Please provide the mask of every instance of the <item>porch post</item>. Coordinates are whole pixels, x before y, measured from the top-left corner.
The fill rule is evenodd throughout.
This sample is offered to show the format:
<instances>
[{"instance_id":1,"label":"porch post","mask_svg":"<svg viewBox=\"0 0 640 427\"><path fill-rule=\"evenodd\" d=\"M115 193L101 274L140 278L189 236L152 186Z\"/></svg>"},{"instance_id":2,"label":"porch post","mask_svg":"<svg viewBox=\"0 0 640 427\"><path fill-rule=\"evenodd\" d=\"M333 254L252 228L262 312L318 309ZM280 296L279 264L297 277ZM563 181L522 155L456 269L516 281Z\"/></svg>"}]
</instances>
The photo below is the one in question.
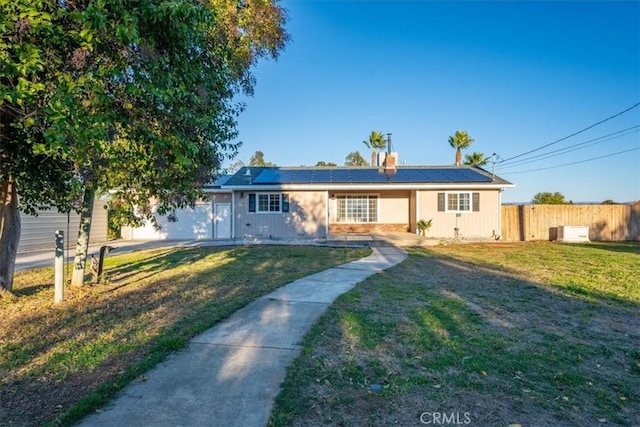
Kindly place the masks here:
<instances>
[{"instance_id":1,"label":"porch post","mask_svg":"<svg viewBox=\"0 0 640 427\"><path fill-rule=\"evenodd\" d=\"M236 209L235 200L235 191L231 191L231 239L235 241L235 207Z\"/></svg>"},{"instance_id":2,"label":"porch post","mask_svg":"<svg viewBox=\"0 0 640 427\"><path fill-rule=\"evenodd\" d=\"M325 238L327 238L328 240L329 234L329 219L330 215L329 214L330 205L329 190L325 191L325 208L326 206L325 213Z\"/></svg>"},{"instance_id":3,"label":"porch post","mask_svg":"<svg viewBox=\"0 0 640 427\"><path fill-rule=\"evenodd\" d=\"M500 236L500 239L503 239L502 232L502 200L501 202L502 196L502 192L505 190L501 188L498 193L498 228L496 231L497 236Z\"/></svg>"},{"instance_id":4,"label":"porch post","mask_svg":"<svg viewBox=\"0 0 640 427\"><path fill-rule=\"evenodd\" d=\"M419 194L421 193L416 188L415 193L415 218L416 224L420 219L420 198ZM419 235L419 231L416 226L415 233ZM414 224L409 226L412 228L416 225Z\"/></svg>"}]
</instances>

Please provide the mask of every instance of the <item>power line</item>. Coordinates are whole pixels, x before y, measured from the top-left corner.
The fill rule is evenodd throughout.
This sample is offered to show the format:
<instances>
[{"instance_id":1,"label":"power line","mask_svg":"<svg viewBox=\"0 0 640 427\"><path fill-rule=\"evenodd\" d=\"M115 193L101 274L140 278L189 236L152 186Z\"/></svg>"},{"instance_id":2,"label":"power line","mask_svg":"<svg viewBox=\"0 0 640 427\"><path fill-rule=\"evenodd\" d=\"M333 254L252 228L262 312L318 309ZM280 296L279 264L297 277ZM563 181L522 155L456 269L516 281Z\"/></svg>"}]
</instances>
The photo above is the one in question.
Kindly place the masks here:
<instances>
[{"instance_id":1,"label":"power line","mask_svg":"<svg viewBox=\"0 0 640 427\"><path fill-rule=\"evenodd\" d=\"M517 160L505 165L500 164L497 169L517 167L525 163L535 162L562 155L598 144L622 137L639 131L640 125L636 125L631 127L624 129L605 135L585 141L549 152Z\"/></svg>"},{"instance_id":2,"label":"power line","mask_svg":"<svg viewBox=\"0 0 640 427\"><path fill-rule=\"evenodd\" d=\"M526 163L530 161L535 161L551 157L555 157L554 154L561 155L571 151L575 151L578 149L584 148L604 142L619 138L638 131L636 129L640 127L640 125L637 125L627 128L601 136L595 138L562 148L523 159L517 160L508 164L504 165L501 164L499 167L511 167L517 164ZM570 150L575 147L579 147L572 150Z\"/></svg>"},{"instance_id":3,"label":"power line","mask_svg":"<svg viewBox=\"0 0 640 427\"><path fill-rule=\"evenodd\" d=\"M624 110L609 117L580 130L562 138L534 149L518 155L508 158L504 159L499 163L503 163L532 153L553 145L577 135L586 131L594 127L606 122L627 112L639 106L640 106L640 101L632 106Z\"/></svg>"},{"instance_id":4,"label":"power line","mask_svg":"<svg viewBox=\"0 0 640 427\"><path fill-rule=\"evenodd\" d=\"M529 170L512 172L503 172L504 175L513 174L525 173L546 170L572 165L583 163L604 158L610 157L621 154L637 150L640 150L640 147L635 147L630 149L629 149L597 157L587 159L553 166L548 167Z\"/></svg>"}]
</instances>

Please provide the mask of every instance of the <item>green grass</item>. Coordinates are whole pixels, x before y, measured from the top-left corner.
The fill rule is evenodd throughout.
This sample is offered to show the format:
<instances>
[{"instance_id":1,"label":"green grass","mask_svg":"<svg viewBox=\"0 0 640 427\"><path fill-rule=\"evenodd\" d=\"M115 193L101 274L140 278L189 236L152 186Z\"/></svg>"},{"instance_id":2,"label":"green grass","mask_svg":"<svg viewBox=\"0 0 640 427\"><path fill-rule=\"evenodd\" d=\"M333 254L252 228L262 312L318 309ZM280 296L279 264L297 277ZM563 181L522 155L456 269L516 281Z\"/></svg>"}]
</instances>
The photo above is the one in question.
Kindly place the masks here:
<instances>
[{"instance_id":1,"label":"green grass","mask_svg":"<svg viewBox=\"0 0 640 427\"><path fill-rule=\"evenodd\" d=\"M23 425L69 425L108 401L119 390L172 353L185 347L191 337L213 326L246 304L276 288L306 275L369 255L370 249L270 246L257 247L197 248L160 249L110 256L106 259L105 270L108 276L104 284L66 289L64 303L53 304L53 270L49 268L18 272L15 278L15 298L0 299L0 405L1 423Z\"/></svg>"},{"instance_id":2,"label":"green grass","mask_svg":"<svg viewBox=\"0 0 640 427\"><path fill-rule=\"evenodd\" d=\"M520 425L640 425L640 349L640 246L636 243L573 245L546 243L519 244L455 245L413 250L405 263L372 277L338 299L307 336L301 355L290 369L269 424L273 426L296 425L419 425L422 412L467 413L473 425L493 426ZM382 385L381 391L373 391L371 384Z\"/></svg>"}]
</instances>

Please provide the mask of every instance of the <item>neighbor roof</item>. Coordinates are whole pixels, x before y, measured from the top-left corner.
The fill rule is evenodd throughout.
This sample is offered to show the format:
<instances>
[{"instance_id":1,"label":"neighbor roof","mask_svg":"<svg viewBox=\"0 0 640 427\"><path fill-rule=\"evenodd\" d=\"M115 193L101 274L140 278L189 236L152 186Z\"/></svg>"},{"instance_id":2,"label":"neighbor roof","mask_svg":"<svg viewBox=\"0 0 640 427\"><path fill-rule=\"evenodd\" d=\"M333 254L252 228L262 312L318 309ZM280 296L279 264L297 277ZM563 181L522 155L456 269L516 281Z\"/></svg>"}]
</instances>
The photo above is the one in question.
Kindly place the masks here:
<instances>
[{"instance_id":1,"label":"neighbor roof","mask_svg":"<svg viewBox=\"0 0 640 427\"><path fill-rule=\"evenodd\" d=\"M224 175L217 177L215 181L206 185L205 186L206 189L221 189L221 187L225 185L233 175Z\"/></svg>"},{"instance_id":2,"label":"neighbor roof","mask_svg":"<svg viewBox=\"0 0 640 427\"><path fill-rule=\"evenodd\" d=\"M364 185L423 184L464 184L502 186L512 186L512 184L478 167L466 166L398 166L394 174L387 175L377 167L244 167L230 177L223 187L295 186L302 185L306 186L313 185L327 186L351 184L360 186Z\"/></svg>"}]
</instances>

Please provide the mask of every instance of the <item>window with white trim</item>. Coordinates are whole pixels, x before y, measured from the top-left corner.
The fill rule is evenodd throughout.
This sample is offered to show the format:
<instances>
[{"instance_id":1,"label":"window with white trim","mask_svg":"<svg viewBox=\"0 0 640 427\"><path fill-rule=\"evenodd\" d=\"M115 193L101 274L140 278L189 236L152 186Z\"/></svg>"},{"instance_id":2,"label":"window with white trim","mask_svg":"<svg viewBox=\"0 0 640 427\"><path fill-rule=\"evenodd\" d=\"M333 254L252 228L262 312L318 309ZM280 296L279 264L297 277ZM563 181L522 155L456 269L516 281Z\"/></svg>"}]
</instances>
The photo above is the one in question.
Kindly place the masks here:
<instances>
[{"instance_id":1,"label":"window with white trim","mask_svg":"<svg viewBox=\"0 0 640 427\"><path fill-rule=\"evenodd\" d=\"M257 194L257 213L276 212L280 212L280 194Z\"/></svg>"},{"instance_id":2,"label":"window with white trim","mask_svg":"<svg viewBox=\"0 0 640 427\"><path fill-rule=\"evenodd\" d=\"M289 198L287 194L277 193L251 193L249 196L249 212L264 213L280 213L289 212Z\"/></svg>"},{"instance_id":3,"label":"window with white trim","mask_svg":"<svg viewBox=\"0 0 640 427\"><path fill-rule=\"evenodd\" d=\"M459 211L461 212L470 211L470 193L447 193L447 211Z\"/></svg>"},{"instance_id":4,"label":"window with white trim","mask_svg":"<svg viewBox=\"0 0 640 427\"><path fill-rule=\"evenodd\" d=\"M341 195L337 197L337 222L350 223L369 223L378 221L378 195Z\"/></svg>"},{"instance_id":5,"label":"window with white trim","mask_svg":"<svg viewBox=\"0 0 640 427\"><path fill-rule=\"evenodd\" d=\"M438 193L438 211L445 212L479 212L479 202L480 200L479 193L465 192L449 192L445 193Z\"/></svg>"}]
</instances>

